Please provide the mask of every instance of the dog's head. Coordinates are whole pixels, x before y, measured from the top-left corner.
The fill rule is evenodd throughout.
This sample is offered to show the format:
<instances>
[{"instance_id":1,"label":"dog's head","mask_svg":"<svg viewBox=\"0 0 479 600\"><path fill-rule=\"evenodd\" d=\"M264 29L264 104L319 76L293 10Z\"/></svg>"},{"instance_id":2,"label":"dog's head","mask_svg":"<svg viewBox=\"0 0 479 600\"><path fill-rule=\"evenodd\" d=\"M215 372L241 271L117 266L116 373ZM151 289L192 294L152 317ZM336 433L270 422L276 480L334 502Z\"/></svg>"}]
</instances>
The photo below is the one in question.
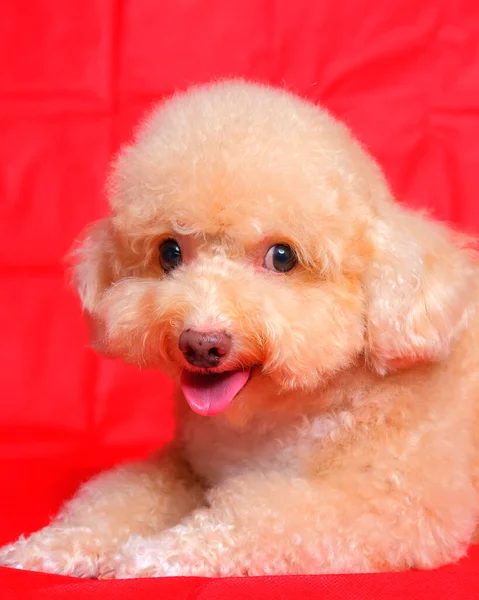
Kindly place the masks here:
<instances>
[{"instance_id":1,"label":"dog's head","mask_svg":"<svg viewBox=\"0 0 479 600\"><path fill-rule=\"evenodd\" d=\"M472 296L472 265L458 238L444 228L395 205L381 171L344 127L321 109L283 92L238 81L189 90L160 106L141 127L132 145L125 147L115 163L109 184L112 216L90 227L76 252L75 281L85 309L93 323L95 344L101 351L145 367L160 368L181 379L188 402L201 415L221 412L245 384L252 368L256 378L264 378L279 391L290 389L312 390L360 360L381 373L419 361L437 361L448 354L453 339L463 324Z\"/></svg>"}]
</instances>

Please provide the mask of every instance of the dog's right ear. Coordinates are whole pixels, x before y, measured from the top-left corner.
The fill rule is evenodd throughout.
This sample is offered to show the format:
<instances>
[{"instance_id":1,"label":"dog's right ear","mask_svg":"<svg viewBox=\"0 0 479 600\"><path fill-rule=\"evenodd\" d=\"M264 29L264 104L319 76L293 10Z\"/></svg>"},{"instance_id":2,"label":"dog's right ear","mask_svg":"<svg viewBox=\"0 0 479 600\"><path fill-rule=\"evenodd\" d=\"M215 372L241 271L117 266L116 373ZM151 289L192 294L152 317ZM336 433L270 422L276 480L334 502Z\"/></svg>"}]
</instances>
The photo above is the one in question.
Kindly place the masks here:
<instances>
[{"instance_id":1,"label":"dog's right ear","mask_svg":"<svg viewBox=\"0 0 479 600\"><path fill-rule=\"evenodd\" d=\"M107 218L94 223L85 230L79 242L70 255L70 260L72 264L72 281L82 303L84 310L93 315L102 295L118 277L120 267L115 251L115 246L111 223L111 219Z\"/></svg>"}]
</instances>

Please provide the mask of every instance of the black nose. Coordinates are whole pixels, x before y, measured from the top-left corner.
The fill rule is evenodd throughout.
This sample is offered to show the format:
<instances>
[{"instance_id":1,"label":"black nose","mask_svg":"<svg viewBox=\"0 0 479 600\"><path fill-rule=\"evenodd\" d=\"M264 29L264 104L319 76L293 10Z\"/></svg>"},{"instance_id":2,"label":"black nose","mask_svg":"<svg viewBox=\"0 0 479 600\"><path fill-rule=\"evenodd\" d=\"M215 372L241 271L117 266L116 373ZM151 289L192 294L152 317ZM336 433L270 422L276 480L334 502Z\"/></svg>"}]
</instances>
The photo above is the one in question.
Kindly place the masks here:
<instances>
[{"instance_id":1,"label":"black nose","mask_svg":"<svg viewBox=\"0 0 479 600\"><path fill-rule=\"evenodd\" d=\"M228 334L219 332L199 332L189 329L182 333L179 339L179 348L189 363L194 366L202 368L210 368L219 366L222 361L229 353L232 345L231 338Z\"/></svg>"}]
</instances>

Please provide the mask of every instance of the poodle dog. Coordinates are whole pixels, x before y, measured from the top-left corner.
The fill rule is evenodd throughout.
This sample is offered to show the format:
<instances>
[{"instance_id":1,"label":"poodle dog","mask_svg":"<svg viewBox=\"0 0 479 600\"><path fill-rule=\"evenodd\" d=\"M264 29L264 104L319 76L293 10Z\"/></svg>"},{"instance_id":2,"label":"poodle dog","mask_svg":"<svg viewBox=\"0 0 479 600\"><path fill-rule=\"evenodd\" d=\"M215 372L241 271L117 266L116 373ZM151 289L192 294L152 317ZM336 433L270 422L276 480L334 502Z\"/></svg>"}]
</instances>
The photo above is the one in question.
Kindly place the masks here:
<instances>
[{"instance_id":1,"label":"poodle dog","mask_svg":"<svg viewBox=\"0 0 479 600\"><path fill-rule=\"evenodd\" d=\"M109 182L110 216L90 227L75 252L74 280L91 327L92 344L100 352L146 368L161 369L177 381L177 432L170 445L143 462L120 466L87 482L48 527L0 550L1 565L79 576L111 578L365 572L433 568L462 558L474 537L479 513L479 366L478 268L472 240L396 203L379 167L344 126L325 111L285 91L235 80L195 87L164 102L151 115L116 159Z\"/></svg>"}]
</instances>

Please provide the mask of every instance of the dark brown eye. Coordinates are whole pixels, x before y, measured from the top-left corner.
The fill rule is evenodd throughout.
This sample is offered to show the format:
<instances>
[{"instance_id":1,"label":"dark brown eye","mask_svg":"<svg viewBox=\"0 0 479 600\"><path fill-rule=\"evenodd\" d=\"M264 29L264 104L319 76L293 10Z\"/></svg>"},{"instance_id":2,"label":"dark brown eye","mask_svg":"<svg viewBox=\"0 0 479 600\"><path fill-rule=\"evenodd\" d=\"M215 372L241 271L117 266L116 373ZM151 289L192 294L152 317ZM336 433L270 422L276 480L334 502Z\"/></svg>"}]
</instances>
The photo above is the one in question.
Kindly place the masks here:
<instances>
[{"instance_id":1,"label":"dark brown eye","mask_svg":"<svg viewBox=\"0 0 479 600\"><path fill-rule=\"evenodd\" d=\"M264 267L269 270L284 273L292 270L297 265L297 258L295 252L290 246L282 244L278 244L271 247L265 256Z\"/></svg>"},{"instance_id":2,"label":"dark brown eye","mask_svg":"<svg viewBox=\"0 0 479 600\"><path fill-rule=\"evenodd\" d=\"M182 256L180 247L178 243L173 239L168 239L161 244L159 248L159 260L163 270L167 273L182 264Z\"/></svg>"}]
</instances>

